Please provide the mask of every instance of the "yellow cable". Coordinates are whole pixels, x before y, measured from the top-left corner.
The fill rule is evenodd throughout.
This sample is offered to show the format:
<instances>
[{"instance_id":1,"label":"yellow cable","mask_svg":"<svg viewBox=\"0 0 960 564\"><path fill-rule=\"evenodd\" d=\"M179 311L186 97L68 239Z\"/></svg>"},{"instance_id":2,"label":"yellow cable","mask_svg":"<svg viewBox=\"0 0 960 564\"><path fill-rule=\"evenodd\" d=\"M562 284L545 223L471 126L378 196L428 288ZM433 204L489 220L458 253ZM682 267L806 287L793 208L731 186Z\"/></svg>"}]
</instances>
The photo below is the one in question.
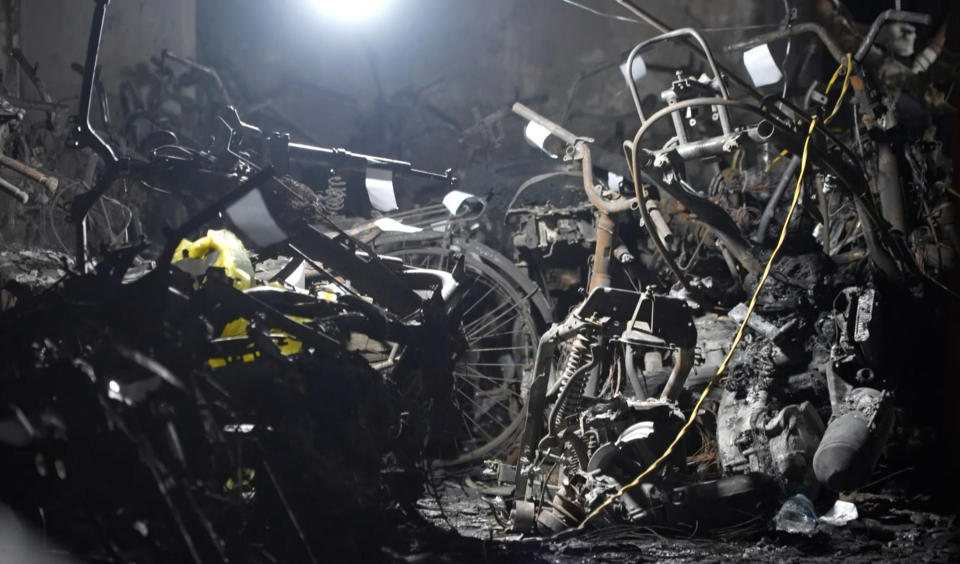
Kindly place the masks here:
<instances>
[{"instance_id":1,"label":"yellow cable","mask_svg":"<svg viewBox=\"0 0 960 564\"><path fill-rule=\"evenodd\" d=\"M768 278L775 260L785 241L790 223L800 198L803 179L806 171L809 144L816 126L817 116L811 118L803 149L800 170L790 206L781 229L779 238L768 260L748 305L745 316L739 326L729 350L716 372L699 397L684 425L662 455L651 463L649 467L607 499L589 514L578 526L578 530L583 530L587 523L624 494L628 490L636 486L672 454L673 450L692 425L704 401L715 384L721 379L741 340L745 329L756 305L758 297ZM832 112L826 120L832 119L836 114L845 95L851 72L852 57L848 52L846 60L847 75L839 97ZM844 67L842 63L831 79L827 87L828 92Z\"/></svg>"},{"instance_id":2,"label":"yellow cable","mask_svg":"<svg viewBox=\"0 0 960 564\"><path fill-rule=\"evenodd\" d=\"M788 150L784 149L769 163L765 169L765 173L766 172L770 171L781 159L789 154Z\"/></svg>"},{"instance_id":3,"label":"yellow cable","mask_svg":"<svg viewBox=\"0 0 960 564\"><path fill-rule=\"evenodd\" d=\"M846 65L841 64L834 73L829 82L825 90L825 94L828 94L838 77L840 72L845 69L845 74L844 79L839 97L832 111L824 120L824 125L828 124L835 117L839 110L842 102L847 92L852 74L852 57L850 53L846 53Z\"/></svg>"}]
</instances>

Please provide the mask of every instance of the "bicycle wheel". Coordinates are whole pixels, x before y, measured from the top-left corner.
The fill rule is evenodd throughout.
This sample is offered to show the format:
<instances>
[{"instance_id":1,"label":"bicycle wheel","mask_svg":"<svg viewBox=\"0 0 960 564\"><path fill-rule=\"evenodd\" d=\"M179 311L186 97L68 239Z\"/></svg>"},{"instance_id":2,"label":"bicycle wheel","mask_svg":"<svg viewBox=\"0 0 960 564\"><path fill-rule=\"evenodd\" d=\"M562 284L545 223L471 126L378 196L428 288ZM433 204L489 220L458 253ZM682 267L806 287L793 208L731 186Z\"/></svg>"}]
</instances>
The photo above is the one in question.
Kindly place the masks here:
<instances>
[{"instance_id":1,"label":"bicycle wheel","mask_svg":"<svg viewBox=\"0 0 960 564\"><path fill-rule=\"evenodd\" d=\"M460 414L460 429L457 455L439 463L449 465L468 462L481 457L503 454L516 440L519 435L527 388L531 379L541 321L540 316L533 312L524 291L516 282L475 253L466 251L464 265L469 287L464 296L462 327L468 345L457 361L454 371L454 400ZM416 246L422 241L412 241L405 243L397 242L379 250L385 254L401 258L410 266L442 270L452 270L454 251L440 247Z\"/></svg>"}]
</instances>

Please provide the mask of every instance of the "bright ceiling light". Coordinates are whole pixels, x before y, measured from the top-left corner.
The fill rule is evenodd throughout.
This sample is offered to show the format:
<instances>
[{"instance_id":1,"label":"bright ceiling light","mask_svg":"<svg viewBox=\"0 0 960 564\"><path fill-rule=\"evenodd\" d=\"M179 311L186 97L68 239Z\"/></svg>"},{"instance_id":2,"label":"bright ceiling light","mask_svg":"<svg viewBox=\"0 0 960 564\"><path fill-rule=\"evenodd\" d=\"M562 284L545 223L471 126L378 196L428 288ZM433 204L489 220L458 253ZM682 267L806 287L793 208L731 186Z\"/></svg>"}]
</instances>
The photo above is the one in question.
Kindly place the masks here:
<instances>
[{"instance_id":1,"label":"bright ceiling light","mask_svg":"<svg viewBox=\"0 0 960 564\"><path fill-rule=\"evenodd\" d=\"M357 21L371 18L383 10L390 0L313 0L315 4L321 12L330 17L341 20Z\"/></svg>"}]
</instances>

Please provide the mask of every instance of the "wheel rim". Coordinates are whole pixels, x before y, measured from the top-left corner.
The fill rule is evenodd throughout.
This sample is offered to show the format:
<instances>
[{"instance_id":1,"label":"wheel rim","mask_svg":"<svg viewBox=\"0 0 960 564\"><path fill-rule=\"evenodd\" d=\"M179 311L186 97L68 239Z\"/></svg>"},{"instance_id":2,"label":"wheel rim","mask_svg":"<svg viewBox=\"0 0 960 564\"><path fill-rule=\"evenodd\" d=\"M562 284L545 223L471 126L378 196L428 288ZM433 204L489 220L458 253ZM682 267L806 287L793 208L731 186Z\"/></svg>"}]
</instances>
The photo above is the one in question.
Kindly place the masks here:
<instances>
[{"instance_id":1,"label":"wheel rim","mask_svg":"<svg viewBox=\"0 0 960 564\"><path fill-rule=\"evenodd\" d=\"M525 402L524 387L528 385L532 372L537 342L537 329L524 295L504 276L490 266L468 256L464 264L469 286L463 297L464 312L461 325L468 345L455 364L453 399L461 416L457 462L465 462L481 456L495 456L514 443L520 429L518 424ZM451 252L441 247L391 249L384 254L402 258L409 266L450 271L452 267Z\"/></svg>"}]
</instances>

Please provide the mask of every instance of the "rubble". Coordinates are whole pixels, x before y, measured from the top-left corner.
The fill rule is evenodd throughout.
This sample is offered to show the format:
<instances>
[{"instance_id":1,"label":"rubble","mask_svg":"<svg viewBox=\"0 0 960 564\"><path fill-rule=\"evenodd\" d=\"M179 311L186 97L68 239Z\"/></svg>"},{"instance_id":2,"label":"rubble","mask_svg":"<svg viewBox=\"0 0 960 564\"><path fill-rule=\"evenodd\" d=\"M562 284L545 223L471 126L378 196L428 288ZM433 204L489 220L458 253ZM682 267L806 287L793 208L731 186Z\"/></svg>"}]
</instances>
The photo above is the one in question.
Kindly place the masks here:
<instances>
[{"instance_id":1,"label":"rubble","mask_svg":"<svg viewBox=\"0 0 960 564\"><path fill-rule=\"evenodd\" d=\"M896 110L867 101L890 90L870 90L877 63L862 59L886 21L930 23L925 14L889 11L879 17L853 56L839 57L840 66L827 88L801 109L782 97L731 99L728 93L737 74L721 69L704 39L692 28L669 31L639 43L627 56L626 68L655 46L683 40L706 62L710 73L687 77L681 68L661 98L666 104L655 112L641 106L634 80L626 76L642 127L622 144L628 161L623 180L609 186L595 168L593 140L575 134L518 103L513 111L544 131L536 139L547 154L559 154L578 164L586 198L595 210L594 235L567 217L576 205L525 207L514 242L525 258L536 254L536 269L544 269L556 244L593 246L592 269L582 277L587 296L541 338L518 466L511 529L544 536L623 523L705 533L764 528L781 500L814 499L821 504L866 485L893 429L896 374L887 361L889 346L904 329L885 309L929 292L950 300L958 296L935 279L904 235L931 219L924 210L951 204L944 193L907 213L903 199L930 197L930 185L899 183L880 131L891 130ZM740 328L711 360L706 383L687 394L680 392L693 366L707 360L694 352L698 334L684 335L683 328L705 328L690 317L719 307ZM847 98L829 91L841 78L845 85L856 79L852 131L838 137L818 128L836 117ZM674 135L661 147L643 144L654 123L671 117ZM619 4L652 22L635 3L625 0ZM708 189L696 185L707 171L716 171ZM796 186L791 204L779 203L789 185ZM682 247L690 235L700 239L692 253ZM702 472L706 448L717 467ZM637 220L645 230L639 236L626 228ZM870 135L877 141L864 149L862 137ZM783 225L768 236L773 219ZM718 278L728 290L716 293Z\"/></svg>"},{"instance_id":2,"label":"rubble","mask_svg":"<svg viewBox=\"0 0 960 564\"><path fill-rule=\"evenodd\" d=\"M933 388L942 374L925 374L947 350L924 344L947 313L929 305L959 298L952 285L958 243L946 133L930 116L942 108L937 59L943 38L916 54L903 26L931 25L930 15L888 9L859 37L831 28L846 17L831 4L822 23L803 22L726 47L732 53L808 33L839 66L833 76L776 93L719 64L711 43L693 28L667 29L631 0L617 3L659 30L626 54L625 69L666 45L692 51L704 64L672 72L654 107L640 97L635 76L624 76L641 128L614 151L516 102L528 140L561 163L520 183L499 217L482 197L459 190L452 170L431 173L399 160L298 142L247 123L217 70L165 51L121 85L122 124L109 111L96 68L108 1L96 0L78 113L70 124L22 53L15 54L43 100L27 108L3 99L0 128L3 144L26 149L1 159L0 189L15 200L0 235L23 244L0 253L0 352L7 368L0 375L0 498L19 527L35 527L82 559L150 562L316 562L329 559L579 561L593 559L752 560L917 558L947 561L959 557L955 517L890 477L905 473L924 428L903 397ZM447 189L442 201L400 211L393 182L406 174ZM921 95L925 127L917 127L903 103ZM487 127L502 142L504 110ZM23 116L40 108L48 119L31 127ZM185 102L171 114L169 97Z\"/></svg>"}]
</instances>

